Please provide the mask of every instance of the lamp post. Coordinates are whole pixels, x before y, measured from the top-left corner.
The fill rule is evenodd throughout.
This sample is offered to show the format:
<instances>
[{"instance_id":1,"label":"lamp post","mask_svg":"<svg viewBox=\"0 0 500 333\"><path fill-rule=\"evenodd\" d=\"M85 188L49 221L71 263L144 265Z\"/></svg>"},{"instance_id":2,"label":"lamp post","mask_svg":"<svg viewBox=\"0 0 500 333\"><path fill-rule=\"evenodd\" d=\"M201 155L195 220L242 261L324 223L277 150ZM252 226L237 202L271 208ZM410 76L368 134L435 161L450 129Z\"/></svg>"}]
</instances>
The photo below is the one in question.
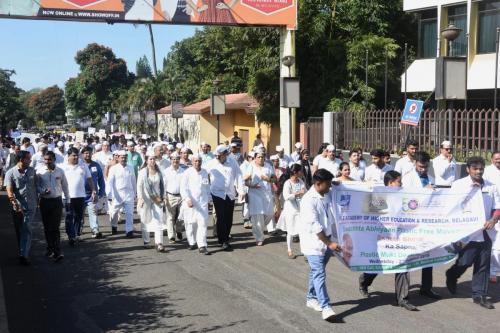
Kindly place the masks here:
<instances>
[{"instance_id":1,"label":"lamp post","mask_svg":"<svg viewBox=\"0 0 500 333\"><path fill-rule=\"evenodd\" d=\"M218 89L221 82L222 81L218 78L217 78L212 82L213 86L213 94L218 94L219 90ZM221 144L220 143L220 115L218 114L216 115L217 123L217 145Z\"/></svg>"},{"instance_id":2,"label":"lamp post","mask_svg":"<svg viewBox=\"0 0 500 333\"><path fill-rule=\"evenodd\" d=\"M291 78L291 68L295 63L295 57L291 55L290 55L282 57L282 61L283 65L285 65L288 69L288 77ZM289 115L289 148L290 154L293 150L293 146L292 127L292 108L288 107Z\"/></svg>"},{"instance_id":3,"label":"lamp post","mask_svg":"<svg viewBox=\"0 0 500 333\"><path fill-rule=\"evenodd\" d=\"M447 28L446 28L441 31L441 35L448 43L447 56L452 56L453 53L452 46L453 41L461 34L462 29L458 28L453 24L449 24ZM448 121L449 141L453 143L453 100L451 100L449 110ZM466 70L467 72L467 67Z\"/></svg>"}]
</instances>

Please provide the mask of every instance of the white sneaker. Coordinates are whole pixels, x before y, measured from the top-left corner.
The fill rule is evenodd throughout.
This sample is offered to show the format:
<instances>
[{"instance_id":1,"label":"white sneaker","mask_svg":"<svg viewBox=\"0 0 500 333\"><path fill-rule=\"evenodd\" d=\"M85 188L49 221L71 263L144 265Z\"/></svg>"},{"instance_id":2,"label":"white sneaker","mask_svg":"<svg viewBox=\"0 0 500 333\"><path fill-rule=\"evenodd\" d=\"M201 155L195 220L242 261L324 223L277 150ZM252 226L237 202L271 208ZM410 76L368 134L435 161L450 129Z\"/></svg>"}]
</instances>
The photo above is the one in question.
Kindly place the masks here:
<instances>
[{"instance_id":1,"label":"white sneaker","mask_svg":"<svg viewBox=\"0 0 500 333\"><path fill-rule=\"evenodd\" d=\"M322 309L317 299L308 299L306 303L306 305L307 307L319 312L322 312Z\"/></svg>"},{"instance_id":2,"label":"white sneaker","mask_svg":"<svg viewBox=\"0 0 500 333\"><path fill-rule=\"evenodd\" d=\"M335 313L331 307L325 307L322 311L322 316L323 320L328 320L326 321L333 319L333 318L335 315Z\"/></svg>"}]
</instances>

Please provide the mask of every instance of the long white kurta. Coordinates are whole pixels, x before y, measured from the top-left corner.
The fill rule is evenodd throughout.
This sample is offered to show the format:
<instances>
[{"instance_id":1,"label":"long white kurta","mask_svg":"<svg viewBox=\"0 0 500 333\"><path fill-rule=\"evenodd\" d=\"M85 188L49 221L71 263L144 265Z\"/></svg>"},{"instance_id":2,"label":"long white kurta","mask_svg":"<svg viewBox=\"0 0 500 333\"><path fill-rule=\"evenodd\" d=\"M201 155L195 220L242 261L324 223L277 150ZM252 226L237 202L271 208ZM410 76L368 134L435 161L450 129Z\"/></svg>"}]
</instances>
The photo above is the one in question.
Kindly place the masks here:
<instances>
[{"instance_id":1,"label":"long white kurta","mask_svg":"<svg viewBox=\"0 0 500 333\"><path fill-rule=\"evenodd\" d=\"M306 190L305 184L300 178L297 183L293 183L290 179L285 182L283 186L283 190L284 206L282 212L278 221L277 228L286 232L291 235L296 235L299 231L297 227L298 222L300 214L300 199L296 198L295 193L303 189Z\"/></svg>"},{"instance_id":2,"label":"long white kurta","mask_svg":"<svg viewBox=\"0 0 500 333\"><path fill-rule=\"evenodd\" d=\"M248 202L250 216L259 215L264 215L270 218L274 215L274 200L271 183L262 180L260 176L264 175L270 177L274 175L274 169L266 164L261 167L253 163L247 170L247 175L250 175L250 182L252 186L250 186L248 191L249 203ZM252 187L257 184L261 186L258 188Z\"/></svg>"},{"instance_id":3,"label":"long white kurta","mask_svg":"<svg viewBox=\"0 0 500 333\"><path fill-rule=\"evenodd\" d=\"M198 171L193 167L191 167L182 173L180 188L180 192L182 199L181 209L179 219L183 219L185 223L197 223L201 218L204 222L208 220L208 206L210 199L210 185L208 173L204 168ZM194 207L188 207L187 202L190 199Z\"/></svg>"},{"instance_id":4,"label":"long white kurta","mask_svg":"<svg viewBox=\"0 0 500 333\"><path fill-rule=\"evenodd\" d=\"M147 232L153 232L167 229L166 228L166 223L165 214L162 207L154 203L146 189L147 168L144 168L138 172L137 193L138 199L143 201L144 203L142 207L138 207L138 211L142 225L145 227ZM156 192L160 194L160 179L158 171L154 176L149 175L149 180L151 181Z\"/></svg>"}]
</instances>

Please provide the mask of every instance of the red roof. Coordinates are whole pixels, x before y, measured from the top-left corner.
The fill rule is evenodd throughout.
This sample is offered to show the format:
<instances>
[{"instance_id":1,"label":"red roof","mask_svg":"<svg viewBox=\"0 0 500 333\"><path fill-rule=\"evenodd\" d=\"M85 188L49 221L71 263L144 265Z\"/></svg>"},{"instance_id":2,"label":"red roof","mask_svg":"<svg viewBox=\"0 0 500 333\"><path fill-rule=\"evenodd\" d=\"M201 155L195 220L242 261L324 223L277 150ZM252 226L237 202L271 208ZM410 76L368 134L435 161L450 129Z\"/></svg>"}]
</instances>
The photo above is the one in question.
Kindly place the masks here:
<instances>
[{"instance_id":1,"label":"red roof","mask_svg":"<svg viewBox=\"0 0 500 333\"><path fill-rule=\"evenodd\" d=\"M231 94L225 95L226 107L226 111L233 110L244 110L248 113L253 114L259 105L257 101L247 93L241 93L237 94ZM210 98L202 101L190 105L184 106L184 114L202 114L210 112ZM158 114L171 114L171 104L158 110Z\"/></svg>"}]
</instances>

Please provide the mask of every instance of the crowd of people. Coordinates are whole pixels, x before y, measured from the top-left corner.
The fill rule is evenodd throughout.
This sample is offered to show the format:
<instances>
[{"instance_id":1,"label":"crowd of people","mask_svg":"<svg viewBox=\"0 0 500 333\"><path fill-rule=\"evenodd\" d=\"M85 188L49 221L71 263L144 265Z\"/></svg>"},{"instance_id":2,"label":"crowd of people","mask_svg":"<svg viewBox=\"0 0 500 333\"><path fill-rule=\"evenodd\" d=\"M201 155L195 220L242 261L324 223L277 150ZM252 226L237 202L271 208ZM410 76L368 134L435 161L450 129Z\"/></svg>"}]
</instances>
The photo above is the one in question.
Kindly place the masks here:
<instances>
[{"instance_id":1,"label":"crowd of people","mask_svg":"<svg viewBox=\"0 0 500 333\"><path fill-rule=\"evenodd\" d=\"M33 221L39 207L47 246L46 256L58 263L64 258L60 239L60 225L63 215L69 247L77 247L81 239L86 211L93 239L103 237L98 217L100 213L108 214L112 234L117 234L120 215L125 217L125 237L134 238L134 212L138 213L144 247L167 253L169 245L183 240L185 234L189 249L204 255L212 254L206 244L210 215L214 224L213 232L222 250L231 252L231 234L235 203L242 204L244 227L252 230L256 246L264 246L267 234L272 235L286 233L286 253L289 259L296 259L299 252L293 250L293 241L300 241L300 250L310 266L309 284L306 306L321 312L323 319L328 320L334 316L326 288L326 264L333 253L343 251L343 246L335 238L334 202L331 195L339 183L363 183L416 189L447 187L464 191L479 187L482 191L486 218L485 231L460 248L458 260L446 273L446 284L451 293L456 293L457 281L467 268L473 265L472 294L474 302L486 308L494 308L487 298L488 282L495 283L500 269L500 237L496 237L500 212L500 152L493 152L489 167L481 157L470 157L466 164L468 176L457 180L458 170L450 141L441 142L440 154L433 159L424 151L420 151L417 140L408 140L401 158L392 167L390 154L378 148L370 152L371 162L367 165L361 148L352 149L344 159L333 144L323 143L315 157L298 142L293 153L286 156L283 146L276 146L273 152L267 151L261 139L257 138L249 151L242 152L242 142L236 131L230 141L213 148L205 142L193 149L163 136L157 140L147 136L109 137L88 136L82 143L70 135L42 135L33 142L26 136L20 142L4 137L0 147L0 167L10 203L19 247L19 260L22 265L29 265ZM400 306L411 311L419 310L408 300L409 273L400 273L395 276L396 299ZM421 295L435 299L441 296L433 289L432 267L422 269ZM369 288L377 275L364 273L359 278L359 292L365 297L370 297Z\"/></svg>"}]
</instances>

